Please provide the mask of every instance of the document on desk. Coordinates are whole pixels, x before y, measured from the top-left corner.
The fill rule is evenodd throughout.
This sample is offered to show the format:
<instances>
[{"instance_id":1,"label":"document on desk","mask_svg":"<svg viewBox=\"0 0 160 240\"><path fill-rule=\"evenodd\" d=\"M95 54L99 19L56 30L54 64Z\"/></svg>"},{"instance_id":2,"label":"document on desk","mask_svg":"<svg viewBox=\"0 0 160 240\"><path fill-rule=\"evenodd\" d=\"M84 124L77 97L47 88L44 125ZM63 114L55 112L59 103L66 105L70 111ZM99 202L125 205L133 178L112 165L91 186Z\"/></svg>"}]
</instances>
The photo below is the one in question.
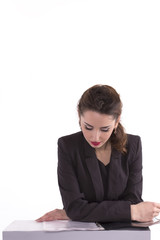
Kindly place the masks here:
<instances>
[{"instance_id":1,"label":"document on desk","mask_svg":"<svg viewBox=\"0 0 160 240\"><path fill-rule=\"evenodd\" d=\"M43 222L43 230L46 231L78 231L84 231L82 230L91 231L95 231L104 230L104 228L100 225L96 223L92 222L81 222L69 220L57 220L53 221Z\"/></svg>"},{"instance_id":2,"label":"document on desk","mask_svg":"<svg viewBox=\"0 0 160 240\"><path fill-rule=\"evenodd\" d=\"M147 222L133 222L132 221L131 226L136 227L149 227L156 224L160 224L160 219L155 218L151 221Z\"/></svg>"}]
</instances>

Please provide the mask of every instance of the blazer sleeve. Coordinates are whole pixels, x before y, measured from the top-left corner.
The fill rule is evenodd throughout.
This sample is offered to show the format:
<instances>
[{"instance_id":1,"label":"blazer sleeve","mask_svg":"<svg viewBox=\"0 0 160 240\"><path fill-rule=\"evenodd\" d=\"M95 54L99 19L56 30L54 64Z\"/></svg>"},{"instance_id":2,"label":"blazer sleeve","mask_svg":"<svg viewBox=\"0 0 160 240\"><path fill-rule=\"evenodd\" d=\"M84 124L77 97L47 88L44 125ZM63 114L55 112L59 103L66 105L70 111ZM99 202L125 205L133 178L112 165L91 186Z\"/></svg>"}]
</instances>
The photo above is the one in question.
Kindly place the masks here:
<instances>
[{"instance_id":1,"label":"blazer sleeve","mask_svg":"<svg viewBox=\"0 0 160 240\"><path fill-rule=\"evenodd\" d=\"M95 202L89 202L85 199L84 195L80 190L77 177L76 176L75 167L73 164L72 158L68 151L67 147L63 141L63 139L59 139L58 144L58 182L64 208L69 218L76 221L93 222L104 222L127 221L131 221L130 208L131 202L126 200L109 201Z\"/></svg>"},{"instance_id":2,"label":"blazer sleeve","mask_svg":"<svg viewBox=\"0 0 160 240\"><path fill-rule=\"evenodd\" d=\"M141 197L142 195L142 185L143 181L142 174L142 149L141 138L138 136L134 137L134 141L130 141L128 148L128 154L129 154L128 158L130 159L129 166L129 174L128 179L127 186L121 198L124 200L128 200L129 201L133 204L136 204L143 201Z\"/></svg>"}]
</instances>

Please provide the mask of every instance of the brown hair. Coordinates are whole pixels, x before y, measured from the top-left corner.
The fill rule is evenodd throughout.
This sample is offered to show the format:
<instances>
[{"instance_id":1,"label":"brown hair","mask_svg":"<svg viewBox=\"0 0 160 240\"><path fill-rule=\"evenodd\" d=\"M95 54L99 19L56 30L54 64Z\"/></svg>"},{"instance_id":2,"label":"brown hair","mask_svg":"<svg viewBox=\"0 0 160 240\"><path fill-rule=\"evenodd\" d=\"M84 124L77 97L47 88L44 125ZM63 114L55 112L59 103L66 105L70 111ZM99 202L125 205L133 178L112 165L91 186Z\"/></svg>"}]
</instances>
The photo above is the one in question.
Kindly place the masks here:
<instances>
[{"instance_id":1,"label":"brown hair","mask_svg":"<svg viewBox=\"0 0 160 240\"><path fill-rule=\"evenodd\" d=\"M90 110L95 111L102 114L105 114L113 116L113 117L116 121L121 114L122 110L122 102L121 102L119 94L117 93L115 89L110 86L106 85L95 85L84 92L79 101L78 106L78 111L79 115L83 115L83 114L86 110ZM126 148L127 136L121 123L119 123L117 127L116 132L113 131L110 138L112 148L114 148L122 153L126 153Z\"/></svg>"}]
</instances>

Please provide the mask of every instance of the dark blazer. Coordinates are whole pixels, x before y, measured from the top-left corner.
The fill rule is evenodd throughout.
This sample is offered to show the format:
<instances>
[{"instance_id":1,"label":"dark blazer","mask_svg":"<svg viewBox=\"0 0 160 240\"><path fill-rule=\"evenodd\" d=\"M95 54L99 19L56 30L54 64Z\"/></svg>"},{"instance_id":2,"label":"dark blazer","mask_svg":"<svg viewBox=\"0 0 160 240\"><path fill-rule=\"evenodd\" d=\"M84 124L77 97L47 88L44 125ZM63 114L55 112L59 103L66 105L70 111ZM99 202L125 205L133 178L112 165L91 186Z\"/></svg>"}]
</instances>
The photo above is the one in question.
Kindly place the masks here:
<instances>
[{"instance_id":1,"label":"dark blazer","mask_svg":"<svg viewBox=\"0 0 160 240\"><path fill-rule=\"evenodd\" d=\"M97 158L94 150L85 139L81 131L74 134L63 137L58 140L58 181L64 207L69 218L76 221L102 222L125 221L131 221L130 205L138 203L142 201L141 197L142 191L142 158L141 141L139 136L136 136L127 134L128 139L127 142L127 153L123 154L112 148L109 172L108 183L108 199L104 201L104 188Z\"/></svg>"}]
</instances>

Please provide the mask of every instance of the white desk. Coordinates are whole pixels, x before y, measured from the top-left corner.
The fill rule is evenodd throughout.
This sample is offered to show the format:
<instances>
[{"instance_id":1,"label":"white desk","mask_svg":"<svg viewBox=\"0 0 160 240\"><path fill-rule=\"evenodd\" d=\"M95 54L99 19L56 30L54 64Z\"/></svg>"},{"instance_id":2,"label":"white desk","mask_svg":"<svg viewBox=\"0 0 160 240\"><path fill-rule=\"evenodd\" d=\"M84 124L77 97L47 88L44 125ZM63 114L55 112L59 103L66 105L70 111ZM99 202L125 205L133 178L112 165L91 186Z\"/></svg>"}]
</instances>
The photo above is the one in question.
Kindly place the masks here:
<instances>
[{"instance_id":1,"label":"white desk","mask_svg":"<svg viewBox=\"0 0 160 240\"><path fill-rule=\"evenodd\" d=\"M129 229L124 230L96 231L75 231L53 232L45 232L43 229L43 225L42 223L38 223L34 221L15 221L3 230L3 240L69 240L73 239L80 240L88 240L90 239L95 240L99 239L100 240L136 240L150 240L150 230L139 230L135 229L127 230Z\"/></svg>"}]
</instances>

